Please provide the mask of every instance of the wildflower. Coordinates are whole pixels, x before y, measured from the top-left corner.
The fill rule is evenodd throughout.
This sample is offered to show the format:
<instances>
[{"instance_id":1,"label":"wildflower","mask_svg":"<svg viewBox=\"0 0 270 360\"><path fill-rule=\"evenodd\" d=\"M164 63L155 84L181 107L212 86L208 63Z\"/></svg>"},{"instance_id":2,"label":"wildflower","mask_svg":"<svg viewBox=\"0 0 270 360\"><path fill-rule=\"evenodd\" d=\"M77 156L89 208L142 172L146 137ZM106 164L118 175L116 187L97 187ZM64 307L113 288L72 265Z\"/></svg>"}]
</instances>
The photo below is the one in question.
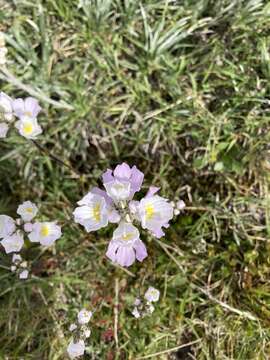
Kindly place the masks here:
<instances>
[{"instance_id":1,"label":"wildflower","mask_svg":"<svg viewBox=\"0 0 270 360\"><path fill-rule=\"evenodd\" d=\"M100 195L90 192L78 202L80 206L75 209L73 213L76 222L84 226L87 232L94 231L106 226L107 226L108 222L108 212L105 199Z\"/></svg>"},{"instance_id":2,"label":"wildflower","mask_svg":"<svg viewBox=\"0 0 270 360\"><path fill-rule=\"evenodd\" d=\"M109 169L102 175L104 186L108 194L116 203L119 201L130 200L134 196L135 192L139 191L143 182L144 174L138 170L136 166L134 166L131 168L125 163L120 164L122 165L117 165L113 171Z\"/></svg>"},{"instance_id":3,"label":"wildflower","mask_svg":"<svg viewBox=\"0 0 270 360\"><path fill-rule=\"evenodd\" d=\"M151 303L152 302L157 302L159 299L160 294L159 290L158 290L151 286L152 287L149 287L144 296L147 301Z\"/></svg>"},{"instance_id":4,"label":"wildflower","mask_svg":"<svg viewBox=\"0 0 270 360\"><path fill-rule=\"evenodd\" d=\"M140 318L141 316L140 312L139 312L137 307L134 307L133 312L132 310L132 315L136 318Z\"/></svg>"},{"instance_id":5,"label":"wildflower","mask_svg":"<svg viewBox=\"0 0 270 360\"><path fill-rule=\"evenodd\" d=\"M83 340L79 340L79 341L75 343L72 339L68 346L67 351L71 359L75 359L75 358L83 355L85 351L85 344Z\"/></svg>"},{"instance_id":6,"label":"wildflower","mask_svg":"<svg viewBox=\"0 0 270 360\"><path fill-rule=\"evenodd\" d=\"M146 197L141 200L138 205L138 210L137 214L141 222L142 227L151 231L153 235L160 239L164 234L162 227L169 228L169 222L173 217L173 209L172 205L168 201L168 200L157 195L153 195L153 189L150 189L150 192L146 196Z\"/></svg>"},{"instance_id":7,"label":"wildflower","mask_svg":"<svg viewBox=\"0 0 270 360\"><path fill-rule=\"evenodd\" d=\"M29 275L29 271L28 270L24 270L19 274L19 278L22 279L27 279Z\"/></svg>"},{"instance_id":8,"label":"wildflower","mask_svg":"<svg viewBox=\"0 0 270 360\"><path fill-rule=\"evenodd\" d=\"M186 205L184 201L182 200L178 200L176 204L176 208L181 211L182 210L186 207Z\"/></svg>"},{"instance_id":9,"label":"wildflower","mask_svg":"<svg viewBox=\"0 0 270 360\"><path fill-rule=\"evenodd\" d=\"M70 325L69 330L70 331L72 332L73 331L77 329L77 325L73 323L73 324Z\"/></svg>"},{"instance_id":10,"label":"wildflower","mask_svg":"<svg viewBox=\"0 0 270 360\"><path fill-rule=\"evenodd\" d=\"M87 328L86 327L83 331L83 334L86 339L90 337L91 333L91 330Z\"/></svg>"},{"instance_id":11,"label":"wildflower","mask_svg":"<svg viewBox=\"0 0 270 360\"><path fill-rule=\"evenodd\" d=\"M8 95L3 92L0 92L0 119L2 119L8 122L10 122L13 118L13 114L12 101L13 101Z\"/></svg>"},{"instance_id":12,"label":"wildflower","mask_svg":"<svg viewBox=\"0 0 270 360\"><path fill-rule=\"evenodd\" d=\"M18 213L21 217L23 221L31 221L36 215L38 211L38 210L37 206L33 203L29 201L26 201L20 205L19 206L17 210L17 215Z\"/></svg>"},{"instance_id":13,"label":"wildflower","mask_svg":"<svg viewBox=\"0 0 270 360\"><path fill-rule=\"evenodd\" d=\"M27 121L28 120L34 120L38 117L37 116L41 110L41 108L38 103L38 102L35 98L29 97L24 100L20 98L13 100L12 105L15 115L21 120Z\"/></svg>"},{"instance_id":14,"label":"wildflower","mask_svg":"<svg viewBox=\"0 0 270 360\"><path fill-rule=\"evenodd\" d=\"M23 227L25 232L31 232L33 229L33 224L29 222L30 223L25 223Z\"/></svg>"},{"instance_id":15,"label":"wildflower","mask_svg":"<svg viewBox=\"0 0 270 360\"><path fill-rule=\"evenodd\" d=\"M18 130L20 134L21 135L26 138L29 139L34 139L39 135L42 133L42 129L39 125L36 119L33 119L29 117L22 117L20 120L15 123L15 126Z\"/></svg>"},{"instance_id":16,"label":"wildflower","mask_svg":"<svg viewBox=\"0 0 270 360\"><path fill-rule=\"evenodd\" d=\"M88 311L84 309L82 309L78 314L78 316L77 316L79 324L87 324L90 320L92 316L92 312L90 311Z\"/></svg>"},{"instance_id":17,"label":"wildflower","mask_svg":"<svg viewBox=\"0 0 270 360\"><path fill-rule=\"evenodd\" d=\"M14 220L10 217L6 215L0 215L0 238L3 238L12 234L15 230L15 224Z\"/></svg>"},{"instance_id":18,"label":"wildflower","mask_svg":"<svg viewBox=\"0 0 270 360\"><path fill-rule=\"evenodd\" d=\"M12 258L12 262L15 263L21 262L22 260L22 258L20 254L13 254Z\"/></svg>"},{"instance_id":19,"label":"wildflower","mask_svg":"<svg viewBox=\"0 0 270 360\"><path fill-rule=\"evenodd\" d=\"M54 222L37 222L33 224L33 230L28 235L30 241L33 242L40 242L41 245L48 246L52 245L57 239L61 237L61 227Z\"/></svg>"},{"instance_id":20,"label":"wildflower","mask_svg":"<svg viewBox=\"0 0 270 360\"><path fill-rule=\"evenodd\" d=\"M22 234L18 231L12 235L6 236L1 242L1 243L5 250L7 254L13 252L19 252L23 246L24 242L24 240Z\"/></svg>"},{"instance_id":21,"label":"wildflower","mask_svg":"<svg viewBox=\"0 0 270 360\"><path fill-rule=\"evenodd\" d=\"M135 258L140 261L143 261L144 258L147 257L147 251L145 246L140 239L140 235L138 230L135 226L130 223L125 222L121 222L118 227L113 234L113 238L110 243L106 254L112 261L117 263L122 266L129 266L133 264L135 260Z\"/></svg>"},{"instance_id":22,"label":"wildflower","mask_svg":"<svg viewBox=\"0 0 270 360\"><path fill-rule=\"evenodd\" d=\"M7 133L9 129L9 127L7 123L2 122L1 124L0 122L0 138L5 138L7 135Z\"/></svg>"}]
</instances>

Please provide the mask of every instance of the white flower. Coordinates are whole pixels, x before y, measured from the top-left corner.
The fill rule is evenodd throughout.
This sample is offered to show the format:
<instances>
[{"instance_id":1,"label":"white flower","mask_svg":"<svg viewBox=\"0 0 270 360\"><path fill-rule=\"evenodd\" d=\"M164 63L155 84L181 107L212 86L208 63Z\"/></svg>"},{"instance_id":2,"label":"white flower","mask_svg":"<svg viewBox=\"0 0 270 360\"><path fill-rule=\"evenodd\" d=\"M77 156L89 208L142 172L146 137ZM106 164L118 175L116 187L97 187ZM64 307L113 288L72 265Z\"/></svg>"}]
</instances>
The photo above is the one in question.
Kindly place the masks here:
<instances>
[{"instance_id":1,"label":"white flower","mask_svg":"<svg viewBox=\"0 0 270 360\"><path fill-rule=\"evenodd\" d=\"M159 299L160 294L159 290L158 290L153 287L149 287L144 296L147 301L151 303L152 302L157 302Z\"/></svg>"},{"instance_id":2,"label":"white flower","mask_svg":"<svg viewBox=\"0 0 270 360\"><path fill-rule=\"evenodd\" d=\"M74 339L73 341L72 339L68 346L67 351L71 359L75 359L75 358L83 355L85 350L85 344L83 340L80 340L76 343L74 343Z\"/></svg>"},{"instance_id":3,"label":"white flower","mask_svg":"<svg viewBox=\"0 0 270 360\"><path fill-rule=\"evenodd\" d=\"M18 231L12 235L8 236L5 237L1 242L2 246L4 247L7 254L13 252L19 252L21 249L24 243L24 241L23 237L19 231Z\"/></svg>"},{"instance_id":4,"label":"white flower","mask_svg":"<svg viewBox=\"0 0 270 360\"><path fill-rule=\"evenodd\" d=\"M149 302L147 305L147 313L152 314L154 312L155 308L152 303Z\"/></svg>"},{"instance_id":5,"label":"white flower","mask_svg":"<svg viewBox=\"0 0 270 360\"><path fill-rule=\"evenodd\" d=\"M29 240L32 242L40 242L41 245L48 246L52 245L57 239L61 237L62 233L61 232L61 227L54 222L37 222L33 224L33 228L32 232L28 234Z\"/></svg>"},{"instance_id":6,"label":"white flower","mask_svg":"<svg viewBox=\"0 0 270 360\"><path fill-rule=\"evenodd\" d=\"M9 127L7 123L1 122L0 125L0 138L6 138L8 130L9 130Z\"/></svg>"},{"instance_id":7,"label":"white flower","mask_svg":"<svg viewBox=\"0 0 270 360\"><path fill-rule=\"evenodd\" d=\"M17 266L13 265L12 265L10 269L11 269L11 272L15 272L17 270Z\"/></svg>"},{"instance_id":8,"label":"white flower","mask_svg":"<svg viewBox=\"0 0 270 360\"><path fill-rule=\"evenodd\" d=\"M174 209L174 216L178 216L180 214L180 210L178 209Z\"/></svg>"},{"instance_id":9,"label":"white flower","mask_svg":"<svg viewBox=\"0 0 270 360\"><path fill-rule=\"evenodd\" d=\"M29 271L28 270L24 270L19 274L19 278L22 279L27 279L29 275Z\"/></svg>"},{"instance_id":10,"label":"white flower","mask_svg":"<svg viewBox=\"0 0 270 360\"><path fill-rule=\"evenodd\" d=\"M0 118L1 120L3 116L3 119L9 122L10 121L13 119L13 115L12 100L8 95L3 92L0 92Z\"/></svg>"},{"instance_id":11,"label":"white flower","mask_svg":"<svg viewBox=\"0 0 270 360\"><path fill-rule=\"evenodd\" d=\"M6 57L7 51L8 51L6 47L0 47L0 65L5 65L6 61Z\"/></svg>"},{"instance_id":12,"label":"white flower","mask_svg":"<svg viewBox=\"0 0 270 360\"><path fill-rule=\"evenodd\" d=\"M104 182L104 186L106 190L108 195L116 202L126 200L130 197L131 187L131 186L130 182L126 181L114 180L113 181L105 183Z\"/></svg>"},{"instance_id":13,"label":"white flower","mask_svg":"<svg viewBox=\"0 0 270 360\"><path fill-rule=\"evenodd\" d=\"M13 263L17 262L21 262L22 260L22 259L21 255L17 254L13 254L12 259L12 261Z\"/></svg>"},{"instance_id":14,"label":"white flower","mask_svg":"<svg viewBox=\"0 0 270 360\"><path fill-rule=\"evenodd\" d=\"M77 203L81 206L75 208L73 213L75 222L80 224L85 227L86 231L88 232L97 230L108 225L108 211L105 199L100 195L89 192L84 198Z\"/></svg>"},{"instance_id":15,"label":"white flower","mask_svg":"<svg viewBox=\"0 0 270 360\"><path fill-rule=\"evenodd\" d=\"M77 316L79 324L87 324L90 320L92 316L92 312L90 311L88 311L84 309L82 309L78 314L78 316Z\"/></svg>"},{"instance_id":16,"label":"white flower","mask_svg":"<svg viewBox=\"0 0 270 360\"><path fill-rule=\"evenodd\" d=\"M84 329L83 333L85 337L85 338L89 338L91 334L91 330L87 328L85 329Z\"/></svg>"},{"instance_id":17,"label":"white flower","mask_svg":"<svg viewBox=\"0 0 270 360\"><path fill-rule=\"evenodd\" d=\"M42 129L39 124L38 125L37 119L34 119L26 117L22 117L20 120L15 123L15 126L18 130L20 134L21 135L26 138L29 139L34 139L39 135L42 133Z\"/></svg>"},{"instance_id":18,"label":"white flower","mask_svg":"<svg viewBox=\"0 0 270 360\"><path fill-rule=\"evenodd\" d=\"M41 110L41 106L40 108L38 101L34 98L30 97L28 97L24 100L20 98L13 100L12 105L15 114L20 120L24 119L25 120L36 120L37 116Z\"/></svg>"},{"instance_id":19,"label":"white flower","mask_svg":"<svg viewBox=\"0 0 270 360\"><path fill-rule=\"evenodd\" d=\"M136 318L140 318L141 315L140 314L137 308L138 307L134 307L133 312L132 310L132 315Z\"/></svg>"},{"instance_id":20,"label":"white flower","mask_svg":"<svg viewBox=\"0 0 270 360\"><path fill-rule=\"evenodd\" d=\"M70 325L69 330L70 331L72 332L73 331L76 329L77 329L77 325L73 323L73 324Z\"/></svg>"},{"instance_id":21,"label":"white flower","mask_svg":"<svg viewBox=\"0 0 270 360\"><path fill-rule=\"evenodd\" d=\"M134 302L134 306L139 306L141 303L141 299L140 298L136 298Z\"/></svg>"},{"instance_id":22,"label":"white flower","mask_svg":"<svg viewBox=\"0 0 270 360\"><path fill-rule=\"evenodd\" d=\"M30 201L26 201L19 205L19 206L17 210L17 214L20 215L24 222L25 221L31 221L36 215L38 211L38 209L36 205Z\"/></svg>"},{"instance_id":23,"label":"white flower","mask_svg":"<svg viewBox=\"0 0 270 360\"><path fill-rule=\"evenodd\" d=\"M166 227L170 226L168 222L173 218L173 207L166 199L161 197L157 195L147 196L140 201L138 207L138 215L140 219L142 227L151 231L153 235L159 238L163 236L164 234L162 227Z\"/></svg>"},{"instance_id":24,"label":"white flower","mask_svg":"<svg viewBox=\"0 0 270 360\"><path fill-rule=\"evenodd\" d=\"M33 229L33 224L29 222L30 223L25 223L23 227L24 227L24 231L27 232L31 232Z\"/></svg>"},{"instance_id":25,"label":"white flower","mask_svg":"<svg viewBox=\"0 0 270 360\"><path fill-rule=\"evenodd\" d=\"M178 200L176 204L177 209L179 210L183 210L186 206L185 202L182 200Z\"/></svg>"},{"instance_id":26,"label":"white flower","mask_svg":"<svg viewBox=\"0 0 270 360\"><path fill-rule=\"evenodd\" d=\"M15 230L15 224L14 220L10 217L6 215L0 215L0 238L4 238L5 237L12 234Z\"/></svg>"}]
</instances>

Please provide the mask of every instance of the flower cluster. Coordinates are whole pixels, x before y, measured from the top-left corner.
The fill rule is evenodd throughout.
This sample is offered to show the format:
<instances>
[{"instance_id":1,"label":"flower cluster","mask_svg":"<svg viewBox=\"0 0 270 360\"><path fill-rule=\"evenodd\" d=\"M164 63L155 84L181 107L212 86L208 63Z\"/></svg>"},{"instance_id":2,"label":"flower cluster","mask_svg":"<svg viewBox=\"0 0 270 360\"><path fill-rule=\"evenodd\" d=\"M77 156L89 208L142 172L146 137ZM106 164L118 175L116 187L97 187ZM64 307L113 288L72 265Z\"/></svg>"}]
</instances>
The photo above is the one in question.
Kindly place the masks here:
<instances>
[{"instance_id":1,"label":"flower cluster","mask_svg":"<svg viewBox=\"0 0 270 360\"><path fill-rule=\"evenodd\" d=\"M17 273L20 279L27 279L29 275L28 263L22 259L21 255L14 253L12 259L11 271Z\"/></svg>"},{"instance_id":2,"label":"flower cluster","mask_svg":"<svg viewBox=\"0 0 270 360\"><path fill-rule=\"evenodd\" d=\"M31 242L37 242L44 246L51 246L57 239L61 237L61 227L54 222L38 222L40 221L31 222L37 214L38 210L37 206L33 203L29 201L26 201L17 208L17 213L20 217L15 220L11 217L6 215L0 215L0 239L2 239L0 242L4 248L7 254L20 252L24 244L24 236L26 235ZM21 257L17 255L18 256L13 256L13 266L10 270L15 271L19 268L24 267L25 263L21 261Z\"/></svg>"},{"instance_id":3,"label":"flower cluster","mask_svg":"<svg viewBox=\"0 0 270 360\"><path fill-rule=\"evenodd\" d=\"M159 238L164 235L163 228L169 227L169 222L173 217L173 207L166 199L156 194L160 188L154 187L150 187L145 197L138 201L133 200L134 194L140 190L145 175L134 166L131 168L125 162L115 167L114 171L108 169L102 176L105 191L95 187L78 202L79 207L76 208L73 213L75 221L83 226L87 232L98 230L108 225L109 222L114 223L118 223L118 227L113 233L113 237L109 244L106 255L114 262L122 266L128 267L134 263L135 259L142 261L147 257L147 251L145 245L141 240L139 231L133 223L140 223L143 229L149 230L152 235Z\"/></svg>"},{"instance_id":4,"label":"flower cluster","mask_svg":"<svg viewBox=\"0 0 270 360\"><path fill-rule=\"evenodd\" d=\"M141 318L146 316L152 314L155 308L154 307L153 303L158 301L160 296L160 294L159 290L158 290L153 287L149 287L147 291L146 291L144 295L144 299L136 298L134 302L134 307L132 311L132 315L136 318Z\"/></svg>"},{"instance_id":5,"label":"flower cluster","mask_svg":"<svg viewBox=\"0 0 270 360\"><path fill-rule=\"evenodd\" d=\"M78 313L77 318L77 322L70 325L69 330L73 333L73 337L69 344L67 348L68 355L69 355L71 359L75 359L75 358L83 355L85 351L85 340L90 337L91 333L91 331L87 325L89 322L92 316L92 312L84 309L83 309Z\"/></svg>"},{"instance_id":6,"label":"flower cluster","mask_svg":"<svg viewBox=\"0 0 270 360\"><path fill-rule=\"evenodd\" d=\"M3 92L0 92L0 138L5 138L11 125L13 124L14 117L18 117L18 121L15 122L15 126L17 129L20 135L28 139L34 139L42 133L42 129L37 121L37 117L42 108L39 105L37 100L31 97L27 97L26 99L17 98L19 99L13 99Z\"/></svg>"},{"instance_id":7,"label":"flower cluster","mask_svg":"<svg viewBox=\"0 0 270 360\"><path fill-rule=\"evenodd\" d=\"M0 66L2 66L6 64L6 59L7 49L5 45L5 40L4 35L1 31L0 33Z\"/></svg>"}]
</instances>

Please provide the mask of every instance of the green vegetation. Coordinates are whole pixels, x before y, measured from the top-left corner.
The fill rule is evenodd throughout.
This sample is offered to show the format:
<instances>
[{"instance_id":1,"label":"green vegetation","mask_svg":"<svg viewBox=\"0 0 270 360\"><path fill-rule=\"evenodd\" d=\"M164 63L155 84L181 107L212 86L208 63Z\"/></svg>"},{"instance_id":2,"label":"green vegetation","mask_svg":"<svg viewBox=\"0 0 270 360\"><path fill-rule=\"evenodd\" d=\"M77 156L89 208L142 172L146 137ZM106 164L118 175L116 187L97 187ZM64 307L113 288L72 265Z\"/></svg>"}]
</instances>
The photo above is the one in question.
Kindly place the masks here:
<instances>
[{"instance_id":1,"label":"green vegetation","mask_svg":"<svg viewBox=\"0 0 270 360\"><path fill-rule=\"evenodd\" d=\"M73 110L61 109L40 100L44 110L39 119L44 131L38 143L56 156L69 163L74 172L54 161L16 133L0 143L0 175L1 189L0 212L14 216L18 204L28 199L41 205L44 219L58 219L63 226L63 235L52 249L44 251L39 247L29 246L24 255L33 260L32 279L20 281L9 271L10 259L1 248L0 259L0 359L67 359L65 351L69 338L68 327L83 306L97 309L91 322L92 331L86 359L142 359L148 357L154 359L260 360L270 358L270 268L269 245L270 223L269 174L270 166L270 54L269 1L255 0L148 0L141 3L131 0L80 0L80 7L75 0L16 0L0 2L0 29L6 33L8 50L8 68L21 82L41 91L42 95L73 106ZM89 235L72 221L72 212L76 203L89 188L98 184L100 176L105 169L123 161L137 165L145 174L145 184L160 186L162 195L172 199L179 197L186 202L187 208L172 224L165 237L158 241L143 235L150 256L141 264L137 263L126 271L113 266L104 255L113 227ZM151 284L161 290L161 298L152 316L138 321L130 313L133 299ZM1 90L15 97L28 95L6 81L0 72ZM114 338L115 320L118 320L118 345ZM189 342L194 344L175 351L168 350ZM118 315L114 306L118 299Z\"/></svg>"}]
</instances>

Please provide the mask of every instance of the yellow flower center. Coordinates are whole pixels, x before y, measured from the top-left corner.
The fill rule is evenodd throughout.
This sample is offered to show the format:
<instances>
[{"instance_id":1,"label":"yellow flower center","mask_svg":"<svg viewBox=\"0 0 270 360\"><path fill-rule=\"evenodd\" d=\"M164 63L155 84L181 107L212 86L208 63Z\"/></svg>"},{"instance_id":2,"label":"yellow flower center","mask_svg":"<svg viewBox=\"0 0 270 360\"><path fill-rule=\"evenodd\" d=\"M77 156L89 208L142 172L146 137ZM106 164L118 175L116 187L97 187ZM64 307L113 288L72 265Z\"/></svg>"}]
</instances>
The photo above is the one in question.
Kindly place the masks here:
<instances>
[{"instance_id":1,"label":"yellow flower center","mask_svg":"<svg viewBox=\"0 0 270 360\"><path fill-rule=\"evenodd\" d=\"M127 241L133 238L133 234L131 233L125 233L127 234L123 234L123 240L126 240Z\"/></svg>"},{"instance_id":2,"label":"yellow flower center","mask_svg":"<svg viewBox=\"0 0 270 360\"><path fill-rule=\"evenodd\" d=\"M25 211L29 213L33 213L33 209L29 207L30 208L26 208Z\"/></svg>"},{"instance_id":3,"label":"yellow flower center","mask_svg":"<svg viewBox=\"0 0 270 360\"><path fill-rule=\"evenodd\" d=\"M26 122L23 126L23 130L26 135L30 135L33 131L33 126L30 122Z\"/></svg>"},{"instance_id":4,"label":"yellow flower center","mask_svg":"<svg viewBox=\"0 0 270 360\"><path fill-rule=\"evenodd\" d=\"M93 216L96 222L100 222L101 220L101 206L99 203L97 204L93 207Z\"/></svg>"},{"instance_id":5,"label":"yellow flower center","mask_svg":"<svg viewBox=\"0 0 270 360\"><path fill-rule=\"evenodd\" d=\"M45 237L49 235L50 231L50 229L48 225L44 224L45 225L42 225L40 232L41 236Z\"/></svg>"},{"instance_id":6,"label":"yellow flower center","mask_svg":"<svg viewBox=\"0 0 270 360\"><path fill-rule=\"evenodd\" d=\"M145 210L146 216L146 220L151 220L153 218L154 214L154 209L153 205L149 204L147 206L146 204Z\"/></svg>"}]
</instances>

